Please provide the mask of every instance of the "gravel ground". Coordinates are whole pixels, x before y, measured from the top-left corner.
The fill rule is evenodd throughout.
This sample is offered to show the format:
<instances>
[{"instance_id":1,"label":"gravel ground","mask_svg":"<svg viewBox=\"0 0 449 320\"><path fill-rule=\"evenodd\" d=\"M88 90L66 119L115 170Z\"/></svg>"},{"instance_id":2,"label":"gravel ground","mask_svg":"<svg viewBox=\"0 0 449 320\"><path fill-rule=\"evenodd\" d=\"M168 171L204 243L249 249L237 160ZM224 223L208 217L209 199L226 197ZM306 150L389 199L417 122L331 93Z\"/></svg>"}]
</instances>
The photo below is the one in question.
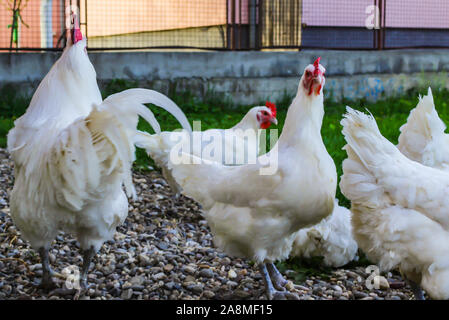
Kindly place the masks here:
<instances>
[{"instance_id":1,"label":"gravel ground","mask_svg":"<svg viewBox=\"0 0 449 320\"><path fill-rule=\"evenodd\" d=\"M195 202L185 197L173 200L167 184L158 172L134 173L134 180L139 197L137 201L130 202L129 215L124 225L118 228L113 241L106 242L96 257L88 278L91 288L77 298L75 291L66 289L66 281L58 279L60 288L48 293L36 288L42 274L42 267L38 256L21 237L9 216L8 195L13 186L12 163L4 150L0 149L0 299L94 299L265 299L262 279L255 266L244 260L232 258L214 248L210 231ZM368 290L365 285L366 274L363 267L352 269L336 269L327 277L311 277L294 288L290 282L289 289L298 293L301 299L311 300L322 299L402 300L413 298L410 291L398 275L386 275L396 283L389 288L385 283L381 290ZM76 240L69 235L61 233L51 246L50 258L53 269L59 273L81 266L82 260ZM288 276L293 271L286 271Z\"/></svg>"}]
</instances>

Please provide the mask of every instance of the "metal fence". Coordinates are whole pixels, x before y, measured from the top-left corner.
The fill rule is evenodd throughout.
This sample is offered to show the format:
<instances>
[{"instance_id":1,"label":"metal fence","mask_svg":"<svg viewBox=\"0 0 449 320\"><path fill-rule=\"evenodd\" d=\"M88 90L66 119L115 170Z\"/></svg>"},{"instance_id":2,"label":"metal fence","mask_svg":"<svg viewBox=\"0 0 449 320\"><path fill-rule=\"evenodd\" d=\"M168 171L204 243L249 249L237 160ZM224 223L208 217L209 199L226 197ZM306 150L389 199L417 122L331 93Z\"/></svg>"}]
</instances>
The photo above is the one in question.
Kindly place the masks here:
<instances>
[{"instance_id":1,"label":"metal fence","mask_svg":"<svg viewBox=\"0 0 449 320\"><path fill-rule=\"evenodd\" d=\"M449 1L444 0L237 0L9 0L0 0L0 51L61 50L65 45L65 20L69 12L68 7L73 4L79 8L82 31L88 38L88 49L94 50L167 49L182 48L187 49L234 50L289 49L316 48L335 49L362 49L366 50L419 47L449 47Z\"/></svg>"}]
</instances>

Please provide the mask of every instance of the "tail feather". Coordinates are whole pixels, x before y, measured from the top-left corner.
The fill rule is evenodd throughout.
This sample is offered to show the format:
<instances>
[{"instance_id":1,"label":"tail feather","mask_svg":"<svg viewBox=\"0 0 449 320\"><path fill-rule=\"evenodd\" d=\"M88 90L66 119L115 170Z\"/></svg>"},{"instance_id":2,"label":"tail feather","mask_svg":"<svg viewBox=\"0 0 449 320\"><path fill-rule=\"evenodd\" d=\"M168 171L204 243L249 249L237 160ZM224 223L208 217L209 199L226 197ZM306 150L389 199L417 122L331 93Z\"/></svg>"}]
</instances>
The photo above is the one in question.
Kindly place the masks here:
<instances>
[{"instance_id":1,"label":"tail feather","mask_svg":"<svg viewBox=\"0 0 449 320\"><path fill-rule=\"evenodd\" d=\"M166 145L164 140L161 134L155 134L151 135L145 132L141 132L139 131L136 137L135 145L145 150L150 157L151 157L158 167L166 168L169 156L170 151L170 147Z\"/></svg>"},{"instance_id":2,"label":"tail feather","mask_svg":"<svg viewBox=\"0 0 449 320\"><path fill-rule=\"evenodd\" d=\"M380 165L387 159L394 155L400 153L394 145L384 137L382 135L373 116L354 110L347 105L347 112L341 122L343 129L342 131L348 144L355 153L359 157L361 162L368 168L372 166L376 167Z\"/></svg>"},{"instance_id":3,"label":"tail feather","mask_svg":"<svg viewBox=\"0 0 449 320\"><path fill-rule=\"evenodd\" d=\"M181 142L188 141L189 134L185 131L181 131L177 132L163 132L160 134L155 134L151 135L145 132L138 132L136 138L135 145L141 148L145 149L148 154L155 162L159 167L166 167L170 157L172 150L177 144Z\"/></svg>"},{"instance_id":4,"label":"tail feather","mask_svg":"<svg viewBox=\"0 0 449 320\"><path fill-rule=\"evenodd\" d=\"M119 115L130 121L128 125L134 130L137 125L137 119L135 114L142 116L153 128L156 133L160 133L161 132L159 124L155 118L153 113L142 104L150 103L162 108L172 114L180 123L184 129L190 132L192 131L191 127L185 115L179 107L170 99L164 95L156 91L147 89L136 88L134 89L129 89L112 95L105 99L102 105L107 106L108 110L113 110ZM124 104L127 108L122 108Z\"/></svg>"},{"instance_id":5,"label":"tail feather","mask_svg":"<svg viewBox=\"0 0 449 320\"><path fill-rule=\"evenodd\" d=\"M440 118L435 108L432 92L430 87L429 87L427 96L419 97L419 101L416 107L411 111L406 123L400 129L401 133L399 137L399 141L398 148L404 155L413 160L432 167L438 167L444 162L449 162L449 150L447 144L445 131L446 127L444 123Z\"/></svg>"},{"instance_id":6,"label":"tail feather","mask_svg":"<svg viewBox=\"0 0 449 320\"><path fill-rule=\"evenodd\" d=\"M382 188L377 184L375 173L383 170L372 170L375 168L382 168L386 163L392 159L397 159L397 156L403 157L394 145L382 136L377 126L375 119L371 116L347 107L347 112L341 122L343 129L342 131L348 144L343 148L347 151L348 158L343 161L343 175L341 179L340 186L343 194L349 199L354 202L362 202L370 206L376 206L383 202L384 193Z\"/></svg>"},{"instance_id":7,"label":"tail feather","mask_svg":"<svg viewBox=\"0 0 449 320\"><path fill-rule=\"evenodd\" d=\"M105 121L109 116L104 116L102 121L100 116L93 111L89 117L91 121L101 122L97 131L101 131L111 142L116 150L121 163L124 167L124 185L128 195L136 196L132 181L131 168L132 163L135 159L135 144L142 140L142 136L152 137L136 129L139 116L143 117L153 128L157 135L161 133L160 126L153 114L143 103L152 103L170 112L181 124L183 128L191 132L191 127L185 115L182 111L174 102L164 95L155 91L146 89L130 89L119 93L109 96L98 109L101 114L103 111L108 115L114 117L115 121Z\"/></svg>"}]
</instances>

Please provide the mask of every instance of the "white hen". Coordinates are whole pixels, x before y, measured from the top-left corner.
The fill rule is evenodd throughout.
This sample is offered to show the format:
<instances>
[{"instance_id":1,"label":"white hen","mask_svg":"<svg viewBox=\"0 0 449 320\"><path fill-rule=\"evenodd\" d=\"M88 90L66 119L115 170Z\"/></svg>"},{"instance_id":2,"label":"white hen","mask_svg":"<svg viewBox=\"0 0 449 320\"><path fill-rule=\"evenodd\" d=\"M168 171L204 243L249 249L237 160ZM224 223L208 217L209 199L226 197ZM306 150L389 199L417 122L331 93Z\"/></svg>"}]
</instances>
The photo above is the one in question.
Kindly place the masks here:
<instances>
[{"instance_id":1,"label":"white hen","mask_svg":"<svg viewBox=\"0 0 449 320\"><path fill-rule=\"evenodd\" d=\"M435 109L434 101L431 89L429 86L427 96L419 97L419 104L411 111L406 123L400 129L401 133L399 137L399 142L398 147L401 152L409 158L422 164L428 166L445 170L449 170L449 136L445 132L446 127Z\"/></svg>"},{"instance_id":2,"label":"white hen","mask_svg":"<svg viewBox=\"0 0 449 320\"><path fill-rule=\"evenodd\" d=\"M132 89L112 95L103 101L96 81L96 73L86 53L86 39L82 38L78 23L74 24L66 49L39 85L25 114L15 121L15 127L8 133L8 148L15 165L15 183L11 195L11 216L23 235L40 254L43 267L42 287L49 288L54 286L48 259L48 250L51 242L60 230L75 233L84 251L84 262L81 276L84 286L91 258L105 241L111 238L117 226L123 222L128 212L128 200L122 188L123 184L129 197L135 195L131 174L131 166L135 156L134 142L139 114L152 125L156 132L160 132L159 125L151 111L142 103L154 103L175 115L185 128L191 128L181 110L170 100L162 94L147 89Z\"/></svg>"},{"instance_id":3,"label":"white hen","mask_svg":"<svg viewBox=\"0 0 449 320\"><path fill-rule=\"evenodd\" d=\"M342 192L351 202L352 219L354 235L360 247L371 261L378 263L382 270L388 270L397 267L412 284L420 284L432 298L441 299L449 298L449 203L449 173L422 165L407 158L395 146L382 136L373 117L353 110L348 107L348 111L341 123L347 143L345 147L348 157L343 163L343 174L340 184ZM422 294L417 286L413 286L416 298L422 298Z\"/></svg>"},{"instance_id":4,"label":"white hen","mask_svg":"<svg viewBox=\"0 0 449 320\"><path fill-rule=\"evenodd\" d=\"M294 241L291 256L304 257L304 258L323 257L323 264L332 267L340 267L350 262L356 257L358 246L352 235L351 216L350 210L338 204L338 200L336 198L333 213L314 226L300 230L297 234Z\"/></svg>"},{"instance_id":5,"label":"white hen","mask_svg":"<svg viewBox=\"0 0 449 320\"><path fill-rule=\"evenodd\" d=\"M272 123L277 124L276 113L276 107L273 103L267 102L265 106L259 106L251 108L241 121L231 128L227 129L211 129L201 132L193 132L193 139L188 131L183 130L179 132L164 132L152 135L141 133L137 145L142 148L146 149L149 155L162 170L163 175L169 184L173 192L178 195L180 191L178 184L174 180L168 167L168 163L171 158L172 152L178 151L189 153L201 158L208 160L216 161L227 165L246 164L256 160L262 147L261 145L265 137L259 129L268 129ZM192 146L197 142L200 146ZM200 136L195 137L196 133Z\"/></svg>"},{"instance_id":6,"label":"white hen","mask_svg":"<svg viewBox=\"0 0 449 320\"><path fill-rule=\"evenodd\" d=\"M297 297L284 289L286 282L275 267L273 261L288 258L296 232L300 229L317 223L331 213L333 209L336 187L336 168L323 143L320 131L324 114L323 98L324 74L325 70L317 58L314 64L307 66L299 84L297 95L289 108L282 133L277 143L270 152L258 158L258 163L239 166L226 166L219 163L203 160L202 164L189 164L195 156L185 155L184 164L171 166L173 176L183 189L183 193L193 198L202 204L208 222L214 237L215 244L230 255L253 259L258 263L265 282L268 298ZM270 174L266 174L274 163L278 168Z\"/></svg>"}]
</instances>

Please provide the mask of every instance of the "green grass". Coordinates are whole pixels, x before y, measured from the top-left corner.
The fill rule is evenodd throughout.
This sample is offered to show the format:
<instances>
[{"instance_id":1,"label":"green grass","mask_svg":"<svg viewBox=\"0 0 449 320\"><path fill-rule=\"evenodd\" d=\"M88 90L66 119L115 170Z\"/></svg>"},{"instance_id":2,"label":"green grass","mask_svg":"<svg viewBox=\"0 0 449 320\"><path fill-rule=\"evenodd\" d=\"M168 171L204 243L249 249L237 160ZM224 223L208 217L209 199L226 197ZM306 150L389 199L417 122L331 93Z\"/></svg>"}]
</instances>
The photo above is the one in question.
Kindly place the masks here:
<instances>
[{"instance_id":1,"label":"green grass","mask_svg":"<svg viewBox=\"0 0 449 320\"><path fill-rule=\"evenodd\" d=\"M418 91L409 91L404 96L384 99L374 102L368 102L363 100L335 102L331 99L325 99L325 115L322 128L322 134L324 142L337 167L338 177L342 174L341 164L346 157L346 153L342 149L345 143L341 130L340 121L347 105L362 111L366 108L375 116L382 134L396 145L399 134L399 127L405 123L411 109L416 106L419 93L426 94L428 89L422 89ZM201 120L202 129L217 128L230 128L238 122L251 106L234 106L231 100L217 94L210 90L203 99L199 99L189 92L169 95L183 110L190 121ZM13 125L14 120L25 112L31 97L22 96L10 87L6 86L0 89L0 147L6 147L6 134ZM290 269L294 270L293 278L299 282L306 277L313 275L325 276L329 274L330 268L318 267L317 260L306 261L295 259L277 265L281 270ZM449 91L445 89L441 90L434 89L434 100L440 116L445 122L449 124ZM163 130L173 130L180 127L175 118L161 108L151 107ZM115 80L108 84L103 91L103 97L138 85L136 83L120 80ZM287 109L294 97L287 94L277 101L279 129L283 127ZM136 168L144 170L153 163L148 158L143 150L137 150ZM338 187L337 196L341 205L349 207L349 202L341 193ZM359 262L353 262L351 266L370 264L362 255ZM152 132L149 125L141 121L138 128ZM259 105L265 102L260 101Z\"/></svg>"}]
</instances>

